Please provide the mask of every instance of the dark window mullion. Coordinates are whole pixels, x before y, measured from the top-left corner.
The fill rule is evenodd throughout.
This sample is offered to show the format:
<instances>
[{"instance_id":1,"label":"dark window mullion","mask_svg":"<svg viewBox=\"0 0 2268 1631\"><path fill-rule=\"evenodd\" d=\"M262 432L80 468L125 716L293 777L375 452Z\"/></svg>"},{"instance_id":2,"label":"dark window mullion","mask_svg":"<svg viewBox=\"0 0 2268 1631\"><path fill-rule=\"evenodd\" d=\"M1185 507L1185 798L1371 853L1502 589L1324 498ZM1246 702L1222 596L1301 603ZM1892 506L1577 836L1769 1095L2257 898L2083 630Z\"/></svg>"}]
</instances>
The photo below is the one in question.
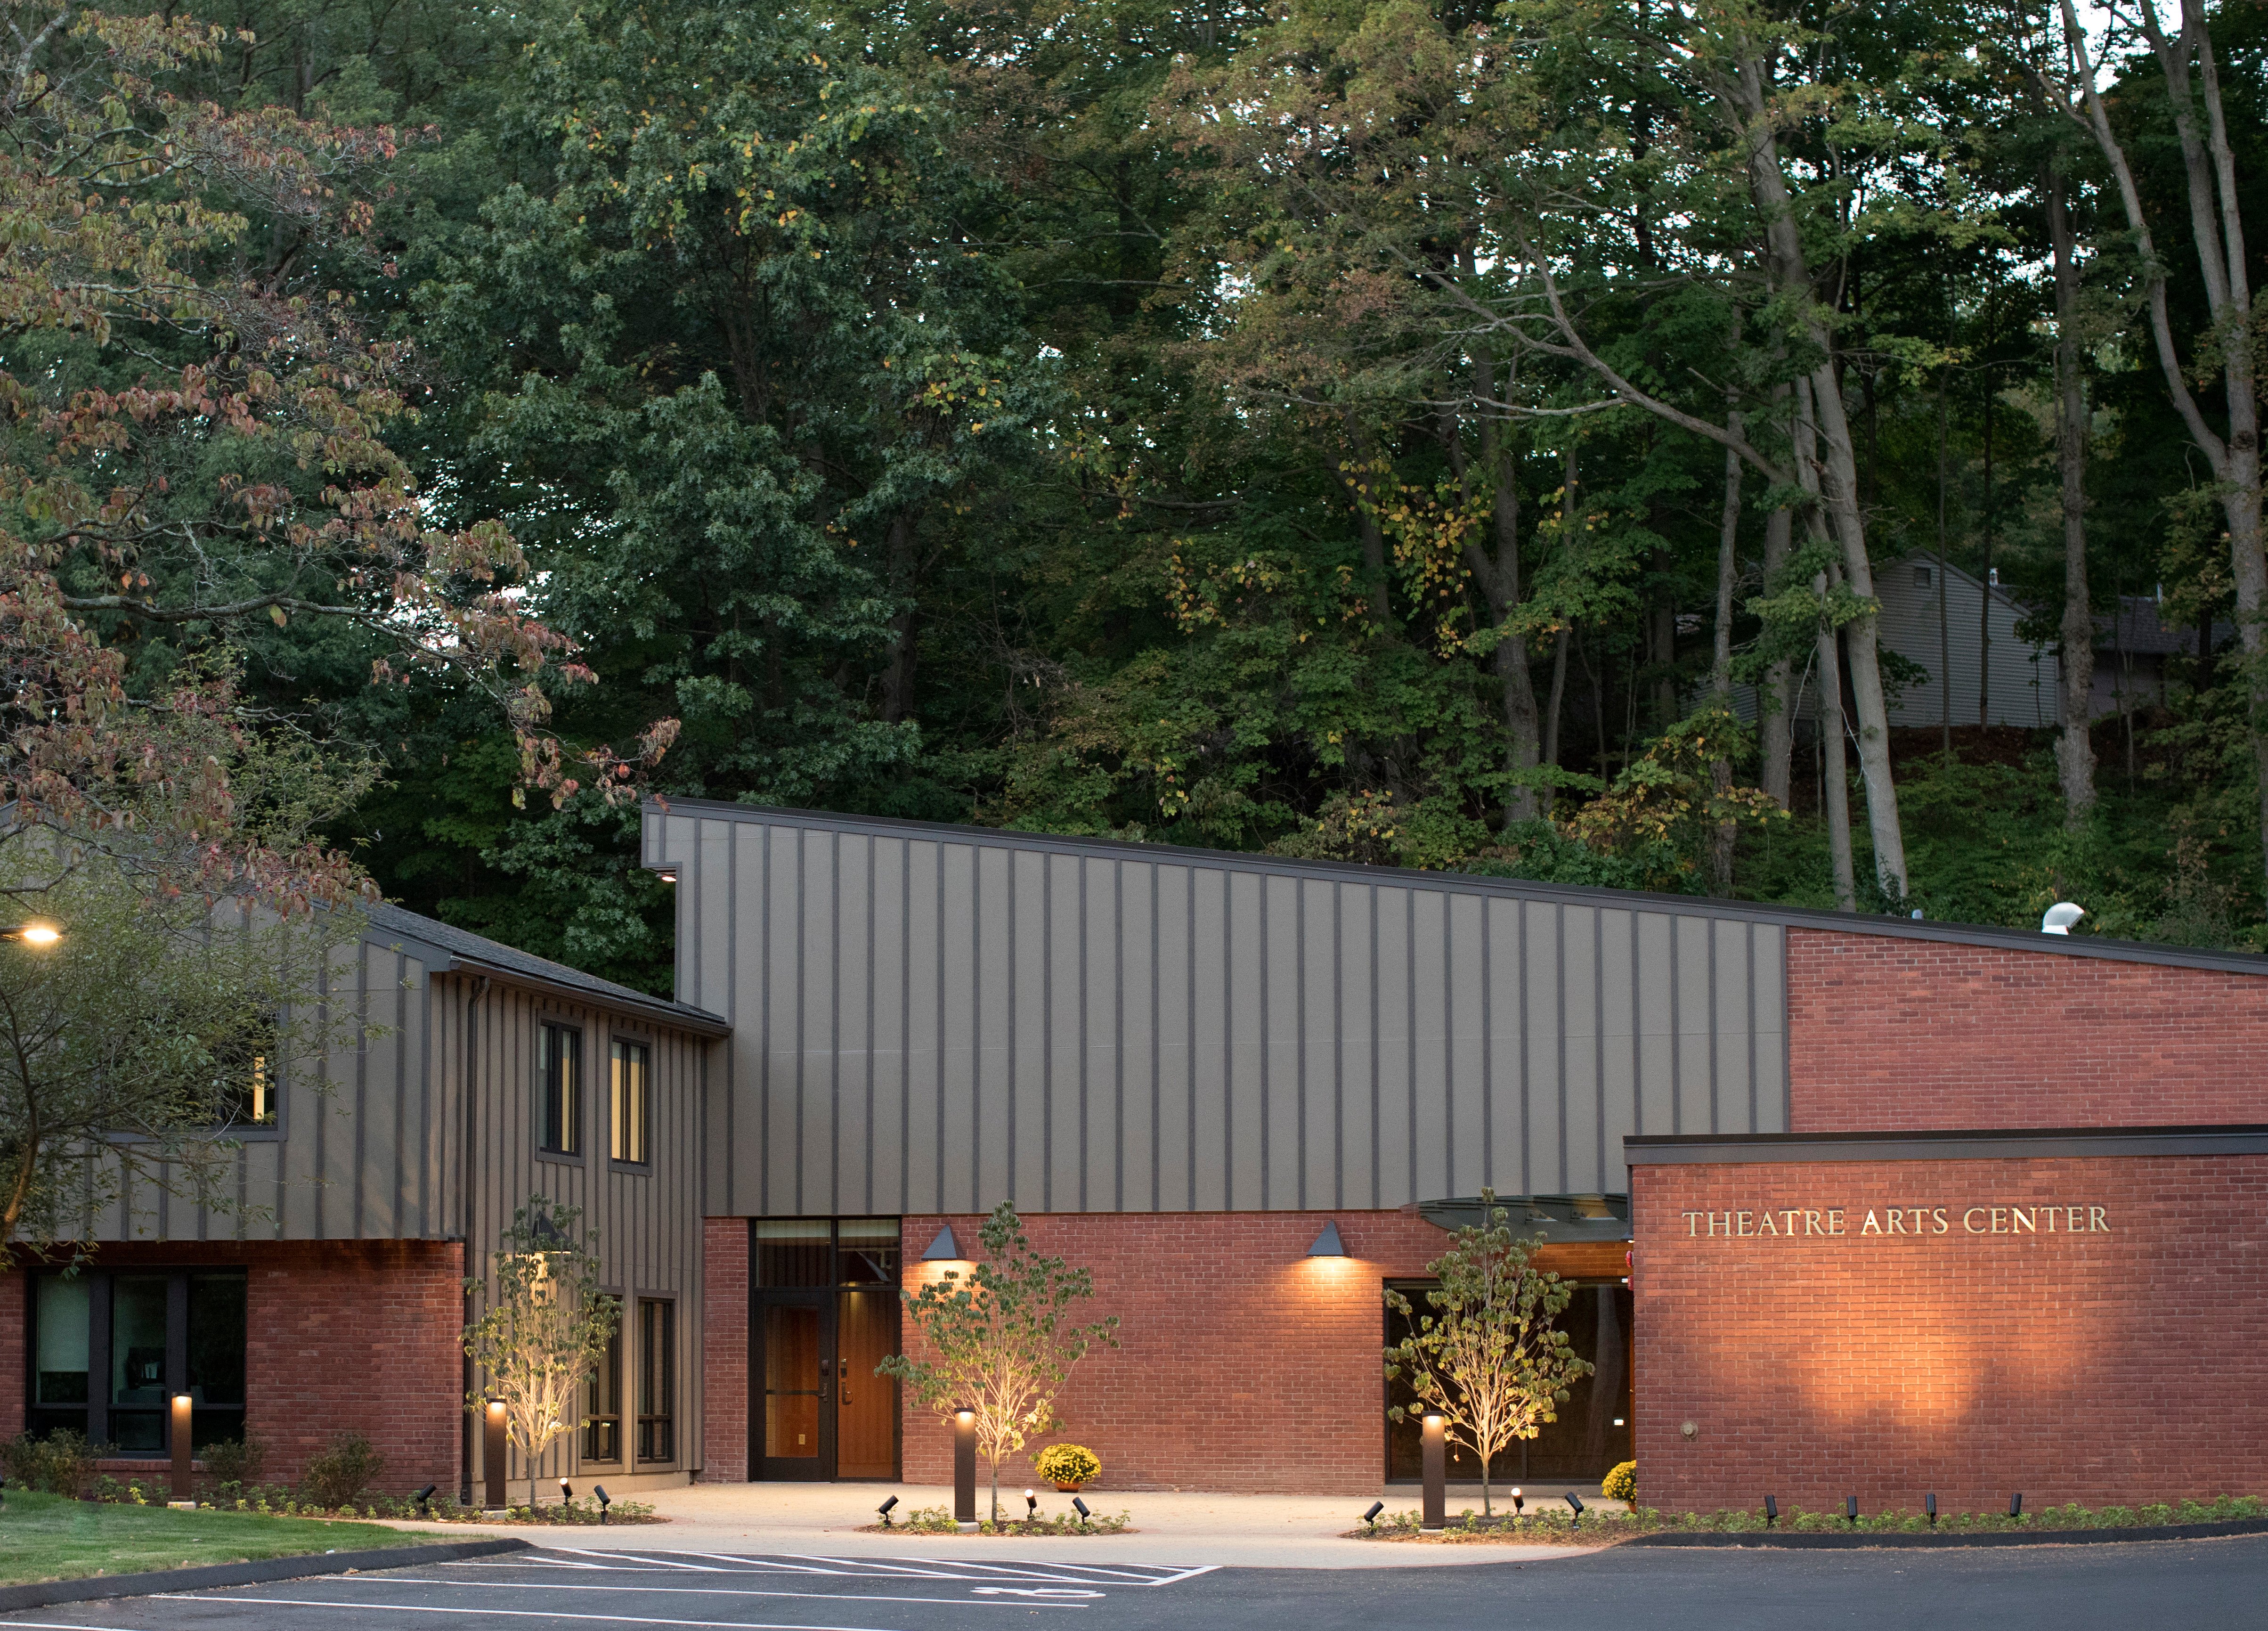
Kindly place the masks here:
<instances>
[{"instance_id":1,"label":"dark window mullion","mask_svg":"<svg viewBox=\"0 0 2268 1631\"><path fill-rule=\"evenodd\" d=\"M90 1443L102 1443L109 1438L108 1408L111 1387L111 1335L112 1293L111 1276L106 1273L90 1273L88 1365L89 1374L86 1436Z\"/></svg>"}]
</instances>

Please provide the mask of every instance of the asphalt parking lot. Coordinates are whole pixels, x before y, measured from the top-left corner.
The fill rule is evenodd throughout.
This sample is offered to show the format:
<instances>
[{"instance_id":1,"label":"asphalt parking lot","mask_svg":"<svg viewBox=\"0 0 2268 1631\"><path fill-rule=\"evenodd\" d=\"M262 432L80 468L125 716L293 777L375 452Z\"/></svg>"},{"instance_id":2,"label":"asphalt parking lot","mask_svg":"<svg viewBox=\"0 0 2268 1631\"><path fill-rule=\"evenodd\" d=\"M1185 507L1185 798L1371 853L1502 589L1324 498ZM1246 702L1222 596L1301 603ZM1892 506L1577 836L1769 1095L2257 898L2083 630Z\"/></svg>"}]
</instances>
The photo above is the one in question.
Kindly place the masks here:
<instances>
[{"instance_id":1,"label":"asphalt parking lot","mask_svg":"<svg viewBox=\"0 0 2268 1631\"><path fill-rule=\"evenodd\" d=\"M518 1631L590 1631L591 1627L715 1627L718 1631L937 1631L1058 1625L1065 1631L1185 1631L1190 1627L1281 1627L1283 1631L1375 1631L1395 1623L1463 1628L1545 1624L1558 1631L1815 1631L1822 1627L1913 1628L1990 1625L1996 1631L2122 1631L2162 1623L2258 1623L2268 1573L2268 1536L2221 1540L1925 1553L1617 1550L1563 1560L1408 1570L1183 1568L1166 1563L713 1554L673 1552L595 1553L561 1548L450 1565L58 1607L0 1617L0 1625L77 1631L415 1631L493 1627Z\"/></svg>"}]
</instances>

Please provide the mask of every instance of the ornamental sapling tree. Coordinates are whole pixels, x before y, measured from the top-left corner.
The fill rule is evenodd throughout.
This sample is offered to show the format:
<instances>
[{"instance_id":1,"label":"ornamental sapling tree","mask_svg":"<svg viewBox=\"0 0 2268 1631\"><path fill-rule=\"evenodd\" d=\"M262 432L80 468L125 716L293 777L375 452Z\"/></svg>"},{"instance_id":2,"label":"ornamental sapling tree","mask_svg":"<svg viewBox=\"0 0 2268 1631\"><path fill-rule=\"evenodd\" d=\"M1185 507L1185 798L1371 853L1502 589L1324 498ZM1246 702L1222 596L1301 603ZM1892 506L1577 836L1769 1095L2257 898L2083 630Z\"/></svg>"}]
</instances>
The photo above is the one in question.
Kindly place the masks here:
<instances>
[{"instance_id":1,"label":"ornamental sapling tree","mask_svg":"<svg viewBox=\"0 0 2268 1631\"><path fill-rule=\"evenodd\" d=\"M482 1381L467 1396L467 1410L476 1415L491 1401L504 1405L507 1435L526 1456L531 1512L535 1508L536 1461L553 1442L585 1424L578 1405L620 1321L619 1303L603 1292L596 1230L578 1237L579 1209L536 1194L516 1211L501 1248L493 1254L492 1281L473 1277L464 1282L468 1295L486 1303L486 1310L464 1332L463 1346Z\"/></svg>"},{"instance_id":2,"label":"ornamental sapling tree","mask_svg":"<svg viewBox=\"0 0 2268 1631\"><path fill-rule=\"evenodd\" d=\"M1387 1378L1405 1377L1424 1412L1443 1414L1448 1438L1473 1450L1480 1464L1484 1516L1491 1514L1491 1463L1494 1455L1518 1440L1535 1438L1568 1399L1572 1384L1595 1369L1572 1351L1569 1336L1553 1324L1570 1302L1572 1290L1556 1273L1535 1269L1531 1255L1542 1241L1516 1239L1491 1189L1481 1192L1485 1224L1459 1229L1448 1251L1427 1266L1441 1284L1425 1295L1432 1312L1417 1316L1409 1299L1390 1288L1384 1294L1388 1307L1411 1322L1410 1335L1384 1352ZM1410 1408L1397 1403L1388 1413L1396 1424L1410 1419Z\"/></svg>"},{"instance_id":3,"label":"ornamental sapling tree","mask_svg":"<svg viewBox=\"0 0 2268 1631\"><path fill-rule=\"evenodd\" d=\"M1092 1272L1033 1251L1012 1204L1003 1199L980 1228L983 1257L965 1277L955 1268L916 1293L902 1294L925 1355L892 1354L877 1368L877 1374L896 1377L917 1402L945 1416L964 1406L974 1411L977 1450L990 1465L991 1521L999 1522L998 1470L1001 1460L1057 1425L1053 1402L1076 1364L1096 1341L1116 1347L1116 1315L1083 1325L1069 1324L1072 1309L1094 1295Z\"/></svg>"}]
</instances>

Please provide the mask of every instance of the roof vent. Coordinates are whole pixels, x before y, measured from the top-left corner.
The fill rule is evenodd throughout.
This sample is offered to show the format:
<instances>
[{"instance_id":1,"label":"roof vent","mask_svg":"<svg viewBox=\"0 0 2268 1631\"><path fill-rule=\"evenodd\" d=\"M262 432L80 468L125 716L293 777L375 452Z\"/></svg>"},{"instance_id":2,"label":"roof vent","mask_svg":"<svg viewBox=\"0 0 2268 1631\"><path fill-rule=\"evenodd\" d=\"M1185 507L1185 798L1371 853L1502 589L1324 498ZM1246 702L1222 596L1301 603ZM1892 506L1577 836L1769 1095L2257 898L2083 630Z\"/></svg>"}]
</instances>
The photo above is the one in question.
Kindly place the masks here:
<instances>
[{"instance_id":1,"label":"roof vent","mask_svg":"<svg viewBox=\"0 0 2268 1631\"><path fill-rule=\"evenodd\" d=\"M2043 934L2067 936L2074 925L2086 914L2083 908L2069 902L2059 902L2050 907L2042 919L2041 930Z\"/></svg>"}]
</instances>

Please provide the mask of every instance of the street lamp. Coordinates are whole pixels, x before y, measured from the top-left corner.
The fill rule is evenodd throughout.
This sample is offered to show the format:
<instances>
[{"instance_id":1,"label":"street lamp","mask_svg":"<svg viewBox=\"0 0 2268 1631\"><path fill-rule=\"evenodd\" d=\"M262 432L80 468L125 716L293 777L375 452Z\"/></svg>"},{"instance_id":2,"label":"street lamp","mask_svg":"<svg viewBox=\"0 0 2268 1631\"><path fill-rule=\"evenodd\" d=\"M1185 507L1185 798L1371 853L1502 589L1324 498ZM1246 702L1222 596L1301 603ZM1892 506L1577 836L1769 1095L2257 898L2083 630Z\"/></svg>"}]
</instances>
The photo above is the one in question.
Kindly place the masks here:
<instances>
[{"instance_id":1,"label":"street lamp","mask_svg":"<svg viewBox=\"0 0 2268 1631\"><path fill-rule=\"evenodd\" d=\"M51 948L63 937L61 928L50 920L31 919L11 928L0 931L0 939L14 941L38 950Z\"/></svg>"}]
</instances>

